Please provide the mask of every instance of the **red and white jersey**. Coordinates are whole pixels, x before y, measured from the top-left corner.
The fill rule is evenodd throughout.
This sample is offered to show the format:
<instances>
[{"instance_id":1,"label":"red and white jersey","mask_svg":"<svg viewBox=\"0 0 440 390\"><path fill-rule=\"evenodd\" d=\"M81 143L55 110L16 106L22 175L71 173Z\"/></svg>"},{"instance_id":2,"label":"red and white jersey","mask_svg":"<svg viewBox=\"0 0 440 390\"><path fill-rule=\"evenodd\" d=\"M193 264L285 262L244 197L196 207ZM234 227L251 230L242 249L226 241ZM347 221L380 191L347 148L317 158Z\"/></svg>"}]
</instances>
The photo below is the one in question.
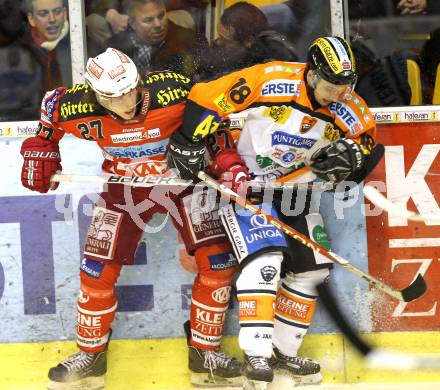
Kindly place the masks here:
<instances>
[{"instance_id":1,"label":"red and white jersey","mask_svg":"<svg viewBox=\"0 0 440 390\"><path fill-rule=\"evenodd\" d=\"M135 117L130 120L124 120L116 116L97 103L94 91L86 84L78 84L68 89L63 87L47 92L42 102L40 123L37 136L57 142L67 133L86 140L96 142L102 150L104 155L103 169L108 172L129 176L144 176L150 174L159 174L166 170L166 162L165 158L171 134L182 126L183 114L186 103L186 99L192 84L189 78L171 71L149 73L141 84L143 95Z\"/></svg>"}]
</instances>

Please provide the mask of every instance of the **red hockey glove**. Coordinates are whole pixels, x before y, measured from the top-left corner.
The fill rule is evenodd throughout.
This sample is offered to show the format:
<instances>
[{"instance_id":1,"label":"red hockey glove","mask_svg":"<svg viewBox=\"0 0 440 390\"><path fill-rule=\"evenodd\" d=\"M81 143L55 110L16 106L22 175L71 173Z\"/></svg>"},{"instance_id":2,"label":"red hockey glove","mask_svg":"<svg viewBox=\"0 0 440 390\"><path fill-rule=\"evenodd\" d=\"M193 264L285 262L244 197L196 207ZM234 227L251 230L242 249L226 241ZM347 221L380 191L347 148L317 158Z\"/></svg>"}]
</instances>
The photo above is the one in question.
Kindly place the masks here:
<instances>
[{"instance_id":1,"label":"red hockey glove","mask_svg":"<svg viewBox=\"0 0 440 390\"><path fill-rule=\"evenodd\" d=\"M46 193L50 189L54 190L58 187L59 183L51 183L50 180L51 176L62 169L60 162L61 160L58 144L42 138L38 137L27 138L23 143L20 152L24 159L21 176L22 185L31 190Z\"/></svg>"},{"instance_id":2,"label":"red hockey glove","mask_svg":"<svg viewBox=\"0 0 440 390\"><path fill-rule=\"evenodd\" d=\"M241 185L245 182L250 180L249 172L244 162L238 154L236 149L229 148L223 150L217 154L213 163L210 168L212 172L222 183L227 185L232 191L237 192L239 191Z\"/></svg>"}]
</instances>

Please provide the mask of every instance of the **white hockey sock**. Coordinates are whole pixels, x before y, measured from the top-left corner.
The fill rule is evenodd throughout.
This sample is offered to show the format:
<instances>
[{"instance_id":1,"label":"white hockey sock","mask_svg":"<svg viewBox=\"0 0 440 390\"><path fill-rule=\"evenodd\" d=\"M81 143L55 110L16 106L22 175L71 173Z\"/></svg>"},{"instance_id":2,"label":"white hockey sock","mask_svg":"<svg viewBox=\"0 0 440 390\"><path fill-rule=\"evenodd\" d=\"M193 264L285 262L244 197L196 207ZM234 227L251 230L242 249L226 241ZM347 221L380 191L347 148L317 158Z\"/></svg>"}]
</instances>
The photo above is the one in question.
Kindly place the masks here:
<instances>
[{"instance_id":1,"label":"white hockey sock","mask_svg":"<svg viewBox=\"0 0 440 390\"><path fill-rule=\"evenodd\" d=\"M283 257L281 252L269 252L261 255L253 260L245 266L237 280L237 294L239 302L239 317L240 321L239 344L241 349L249 356L259 356L270 357L272 353L272 342L274 318L274 304L276 297L277 286L279 279L281 263Z\"/></svg>"},{"instance_id":2,"label":"white hockey sock","mask_svg":"<svg viewBox=\"0 0 440 390\"><path fill-rule=\"evenodd\" d=\"M299 349L311 323L316 309L317 301L317 292L315 286L323 281L329 276L329 269L322 269L318 270L295 274L289 272L283 280L277 295L273 343L280 352L289 356L296 356Z\"/></svg>"}]
</instances>

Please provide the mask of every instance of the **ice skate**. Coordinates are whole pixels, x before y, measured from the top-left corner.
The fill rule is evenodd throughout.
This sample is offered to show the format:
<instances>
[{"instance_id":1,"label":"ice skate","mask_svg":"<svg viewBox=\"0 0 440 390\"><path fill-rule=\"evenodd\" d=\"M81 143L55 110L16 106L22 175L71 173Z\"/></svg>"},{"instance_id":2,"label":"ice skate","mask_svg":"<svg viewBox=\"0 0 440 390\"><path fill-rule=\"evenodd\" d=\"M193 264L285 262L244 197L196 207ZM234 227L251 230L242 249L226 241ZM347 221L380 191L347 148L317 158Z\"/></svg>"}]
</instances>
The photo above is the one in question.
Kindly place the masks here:
<instances>
[{"instance_id":1,"label":"ice skate","mask_svg":"<svg viewBox=\"0 0 440 390\"><path fill-rule=\"evenodd\" d=\"M318 384L322 382L322 376L320 372L320 364L308 358L294 357L290 357L281 353L276 347L274 347L272 356L270 359L271 366L274 370L276 380L282 380L285 384L289 377L295 382L292 384L292 388L296 385L305 385ZM278 377L284 377L282 378L276 378Z\"/></svg>"},{"instance_id":2,"label":"ice skate","mask_svg":"<svg viewBox=\"0 0 440 390\"><path fill-rule=\"evenodd\" d=\"M272 382L274 376L273 371L269 363L269 359L264 357L258 356L249 356L245 354L242 372L246 379L243 385L243 390L265 390L270 382Z\"/></svg>"},{"instance_id":3,"label":"ice skate","mask_svg":"<svg viewBox=\"0 0 440 390\"><path fill-rule=\"evenodd\" d=\"M196 386L216 387L229 386L234 386L241 387L244 379L241 375L241 365L239 361L226 355L225 353L219 350L211 351L202 350L190 345L189 348L189 368L191 371L191 383Z\"/></svg>"},{"instance_id":4,"label":"ice skate","mask_svg":"<svg viewBox=\"0 0 440 390\"><path fill-rule=\"evenodd\" d=\"M220 350L203 350L195 347L190 344L190 321L184 322L184 328L187 338L187 342L189 350L189 357L188 366L191 372L191 383L196 386L213 387L232 386L241 387L244 379L241 374L241 363L234 358L230 357Z\"/></svg>"},{"instance_id":5,"label":"ice skate","mask_svg":"<svg viewBox=\"0 0 440 390\"><path fill-rule=\"evenodd\" d=\"M49 379L48 390L99 390L104 389L104 376L107 370L107 361L106 356L107 350L96 353L88 353L81 351L71 355L64 360L55 367L50 368L49 373Z\"/></svg>"}]
</instances>

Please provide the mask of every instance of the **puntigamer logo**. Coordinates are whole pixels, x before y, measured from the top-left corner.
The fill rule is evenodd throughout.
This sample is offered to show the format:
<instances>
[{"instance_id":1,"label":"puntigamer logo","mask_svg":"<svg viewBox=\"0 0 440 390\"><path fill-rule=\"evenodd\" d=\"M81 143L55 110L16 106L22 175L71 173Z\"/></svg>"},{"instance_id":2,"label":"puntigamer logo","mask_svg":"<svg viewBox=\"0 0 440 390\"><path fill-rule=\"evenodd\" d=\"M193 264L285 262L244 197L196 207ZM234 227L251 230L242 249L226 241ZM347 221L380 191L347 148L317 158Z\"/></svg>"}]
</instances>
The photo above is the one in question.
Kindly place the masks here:
<instances>
[{"instance_id":1,"label":"puntigamer logo","mask_svg":"<svg viewBox=\"0 0 440 390\"><path fill-rule=\"evenodd\" d=\"M305 138L280 131L277 131L272 134L272 145L285 145L302 148L309 149L315 144L316 140L307 138Z\"/></svg>"}]
</instances>

